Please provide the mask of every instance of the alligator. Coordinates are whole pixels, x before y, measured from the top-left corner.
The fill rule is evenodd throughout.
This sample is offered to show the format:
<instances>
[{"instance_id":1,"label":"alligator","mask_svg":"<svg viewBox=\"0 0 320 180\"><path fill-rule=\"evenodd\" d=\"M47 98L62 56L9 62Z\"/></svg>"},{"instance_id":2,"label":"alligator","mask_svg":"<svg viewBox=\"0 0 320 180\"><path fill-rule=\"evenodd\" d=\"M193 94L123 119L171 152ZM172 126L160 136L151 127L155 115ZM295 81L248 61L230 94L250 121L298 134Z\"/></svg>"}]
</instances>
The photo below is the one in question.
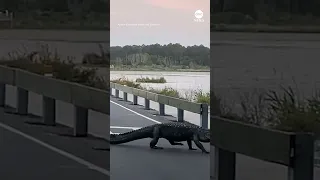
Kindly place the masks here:
<instances>
[{"instance_id":1,"label":"alligator","mask_svg":"<svg viewBox=\"0 0 320 180\"><path fill-rule=\"evenodd\" d=\"M110 134L110 144L120 144L146 138L152 138L150 145L150 149L163 149L163 147L157 146L158 140L161 138L168 140L171 145L184 145L179 142L187 141L188 146L189 150L197 150L192 147L192 140L198 148L202 150L202 153L210 153L202 146L201 142L207 143L210 142L210 132L209 130L187 122L170 122L166 123L156 124L144 127L139 129L124 133L118 134Z\"/></svg>"}]
</instances>

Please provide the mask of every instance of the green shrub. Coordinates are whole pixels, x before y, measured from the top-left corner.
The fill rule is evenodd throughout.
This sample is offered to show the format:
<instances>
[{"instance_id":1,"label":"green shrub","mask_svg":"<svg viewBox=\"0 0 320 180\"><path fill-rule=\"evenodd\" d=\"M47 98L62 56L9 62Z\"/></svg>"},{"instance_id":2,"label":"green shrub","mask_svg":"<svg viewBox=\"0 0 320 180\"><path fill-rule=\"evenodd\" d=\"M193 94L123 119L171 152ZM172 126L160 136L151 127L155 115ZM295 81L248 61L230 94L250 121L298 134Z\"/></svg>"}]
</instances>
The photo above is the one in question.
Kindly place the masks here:
<instances>
[{"instance_id":1,"label":"green shrub","mask_svg":"<svg viewBox=\"0 0 320 180\"><path fill-rule=\"evenodd\" d=\"M199 91L195 91L194 100L195 102L200 103L205 103L209 105L210 105L210 94L209 92L205 93L201 90L197 90Z\"/></svg>"},{"instance_id":2,"label":"green shrub","mask_svg":"<svg viewBox=\"0 0 320 180\"><path fill-rule=\"evenodd\" d=\"M240 97L240 103L242 111L241 113L234 113L230 106L226 106L219 98L218 104L213 107L218 107L217 114L223 117L248 123L267 127L286 131L301 132L310 132L319 133L320 127L320 95L315 95L309 98L301 99L297 92L290 87L281 87L280 91L269 90L269 91L257 93L243 93ZM223 110L222 107L228 107Z\"/></svg>"},{"instance_id":3,"label":"green shrub","mask_svg":"<svg viewBox=\"0 0 320 180\"><path fill-rule=\"evenodd\" d=\"M126 85L126 86L135 88L142 89L141 85L140 84L130 80L124 77L123 78L119 78L114 80L110 80L110 82L117 83L117 84Z\"/></svg>"},{"instance_id":4,"label":"green shrub","mask_svg":"<svg viewBox=\"0 0 320 180\"><path fill-rule=\"evenodd\" d=\"M319 96L315 96L302 100L296 94L291 87L286 88L282 88L283 92L282 96L278 93L274 91L270 91L267 95L267 100L269 103L270 112L274 120L274 124L276 128L288 131L311 132L316 132L320 130L319 126L320 120L319 109L320 111L320 101Z\"/></svg>"},{"instance_id":5,"label":"green shrub","mask_svg":"<svg viewBox=\"0 0 320 180\"><path fill-rule=\"evenodd\" d=\"M165 83L167 82L165 78L163 77L158 78L154 78L144 77L146 78L140 77L142 78L138 78L137 77L136 82L143 83Z\"/></svg>"},{"instance_id":6,"label":"green shrub","mask_svg":"<svg viewBox=\"0 0 320 180\"><path fill-rule=\"evenodd\" d=\"M183 98L179 95L181 94L176 90L170 87L166 87L162 89L156 89L150 88L145 90L147 90L154 93L161 94L167 96L178 98Z\"/></svg>"}]
</instances>

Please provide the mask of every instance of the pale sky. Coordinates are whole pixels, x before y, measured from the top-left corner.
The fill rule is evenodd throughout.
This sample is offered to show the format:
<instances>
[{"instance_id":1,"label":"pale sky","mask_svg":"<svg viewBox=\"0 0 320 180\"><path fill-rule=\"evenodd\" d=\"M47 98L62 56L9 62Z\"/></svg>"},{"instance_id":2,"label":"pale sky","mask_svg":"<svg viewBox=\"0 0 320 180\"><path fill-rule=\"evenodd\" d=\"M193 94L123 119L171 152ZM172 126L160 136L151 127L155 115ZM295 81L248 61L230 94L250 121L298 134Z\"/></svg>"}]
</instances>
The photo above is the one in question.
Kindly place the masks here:
<instances>
[{"instance_id":1,"label":"pale sky","mask_svg":"<svg viewBox=\"0 0 320 180\"><path fill-rule=\"evenodd\" d=\"M185 46L195 45L199 45L201 44L210 48L210 0L110 0L111 8L110 26L111 30L110 34L111 42L111 46L115 46L151 44L160 43L158 44L179 43ZM200 9L203 13L202 22L196 22L195 11Z\"/></svg>"}]
</instances>

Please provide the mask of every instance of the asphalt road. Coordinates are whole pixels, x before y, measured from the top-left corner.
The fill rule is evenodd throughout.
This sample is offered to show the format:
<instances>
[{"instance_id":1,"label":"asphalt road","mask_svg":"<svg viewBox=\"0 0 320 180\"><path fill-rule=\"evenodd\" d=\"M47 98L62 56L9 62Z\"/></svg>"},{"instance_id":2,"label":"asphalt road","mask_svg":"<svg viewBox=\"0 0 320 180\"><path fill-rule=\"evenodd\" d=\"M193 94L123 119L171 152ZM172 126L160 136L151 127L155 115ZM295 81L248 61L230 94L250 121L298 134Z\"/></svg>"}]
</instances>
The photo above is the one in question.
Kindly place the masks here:
<instances>
[{"instance_id":1,"label":"asphalt road","mask_svg":"<svg viewBox=\"0 0 320 180\"><path fill-rule=\"evenodd\" d=\"M150 139L143 139L120 145L111 145L111 166L112 180L132 179L173 180L179 179L184 180L209 179L210 169L210 162L214 162L214 156L202 154L200 150L196 151L189 151L186 144L183 146L171 146L166 140L160 139L158 144L166 149L160 150L150 150L149 145ZM135 106L128 102L124 102L111 96L111 126L110 131L113 133L120 133L130 131L129 127L138 128L157 123L153 121L163 122L167 122L166 118L155 116L157 112L153 110L144 111L143 106ZM237 154L236 176L237 180L282 180L287 178L287 168L284 166L263 161L239 154ZM315 180L320 178L320 169L315 168ZM210 149L209 144L204 144L206 149L211 151L212 155L214 151L214 147Z\"/></svg>"},{"instance_id":2,"label":"asphalt road","mask_svg":"<svg viewBox=\"0 0 320 180\"><path fill-rule=\"evenodd\" d=\"M94 137L88 138L78 138L74 139L70 137L57 136L58 133L70 134L71 129L63 126L52 127L38 126L31 125L23 122L36 122L41 119L35 116L27 117L4 113L4 109L0 107L0 179L9 180L16 180L27 179L40 180L44 179L49 180L68 180L72 179L85 180L89 179L102 180L110 179L109 174L109 151L97 151L92 149L92 146L103 146L107 143Z\"/></svg>"},{"instance_id":3,"label":"asphalt road","mask_svg":"<svg viewBox=\"0 0 320 180\"><path fill-rule=\"evenodd\" d=\"M150 150L149 145L150 139L143 139L120 145L111 145L111 166L112 180L134 179L171 180L175 180L179 179L184 180L205 179L209 179L210 165L210 155L201 153L201 151L189 151L186 144L183 146L172 146L165 140L160 139L158 145L165 148L162 150ZM151 115L156 111L145 111L142 106L134 106L115 99L116 98L111 98L111 133L118 133L132 130L130 129L125 129L113 128L114 126L127 127L142 127L156 123L146 118L149 118L161 122L167 121L163 118ZM209 144L204 144L206 149L209 150ZM131 108L129 110L124 108Z\"/></svg>"}]
</instances>

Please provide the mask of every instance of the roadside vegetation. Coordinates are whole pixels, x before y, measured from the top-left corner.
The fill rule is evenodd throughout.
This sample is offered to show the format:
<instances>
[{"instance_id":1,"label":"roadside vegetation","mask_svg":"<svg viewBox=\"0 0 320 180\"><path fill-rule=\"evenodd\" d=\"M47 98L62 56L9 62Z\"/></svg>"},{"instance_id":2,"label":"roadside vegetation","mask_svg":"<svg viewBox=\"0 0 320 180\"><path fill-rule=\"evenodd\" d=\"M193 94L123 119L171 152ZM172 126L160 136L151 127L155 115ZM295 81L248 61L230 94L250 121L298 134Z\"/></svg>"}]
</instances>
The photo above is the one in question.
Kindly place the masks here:
<instances>
[{"instance_id":1,"label":"roadside vegetation","mask_svg":"<svg viewBox=\"0 0 320 180\"><path fill-rule=\"evenodd\" d=\"M110 80L110 82L111 82L123 85L130 87L141 89L142 89L142 85L141 87L140 83L136 83L135 81L128 80L128 79L124 77L125 78L119 78L114 80Z\"/></svg>"},{"instance_id":2,"label":"roadside vegetation","mask_svg":"<svg viewBox=\"0 0 320 180\"><path fill-rule=\"evenodd\" d=\"M241 112L234 113L230 107L222 103L221 98L217 98L218 100L216 107L219 107L218 115L224 117L261 126L288 131L303 132L313 132L319 135L320 129L320 94L317 93L310 97L306 98L301 98L298 90L294 90L290 85L286 87L282 86L280 91L269 90L255 94L243 93L240 98L240 102Z\"/></svg>"},{"instance_id":3,"label":"roadside vegetation","mask_svg":"<svg viewBox=\"0 0 320 180\"><path fill-rule=\"evenodd\" d=\"M17 50L10 53L5 57L0 58L0 65L4 65L10 67L22 69L31 72L42 75L47 74L52 74L53 78L64 80L102 89L109 89L109 81L102 77L97 74L97 70L94 68L87 68L75 66L77 65L73 63L73 58L69 57L63 60L58 54L58 52L51 52L48 45L42 45L37 51L29 52L25 50Z\"/></svg>"},{"instance_id":4,"label":"roadside vegetation","mask_svg":"<svg viewBox=\"0 0 320 180\"><path fill-rule=\"evenodd\" d=\"M165 83L167 82L165 78L164 77L156 78L142 77L141 78L137 78L136 81L136 82L145 83Z\"/></svg>"}]
</instances>

